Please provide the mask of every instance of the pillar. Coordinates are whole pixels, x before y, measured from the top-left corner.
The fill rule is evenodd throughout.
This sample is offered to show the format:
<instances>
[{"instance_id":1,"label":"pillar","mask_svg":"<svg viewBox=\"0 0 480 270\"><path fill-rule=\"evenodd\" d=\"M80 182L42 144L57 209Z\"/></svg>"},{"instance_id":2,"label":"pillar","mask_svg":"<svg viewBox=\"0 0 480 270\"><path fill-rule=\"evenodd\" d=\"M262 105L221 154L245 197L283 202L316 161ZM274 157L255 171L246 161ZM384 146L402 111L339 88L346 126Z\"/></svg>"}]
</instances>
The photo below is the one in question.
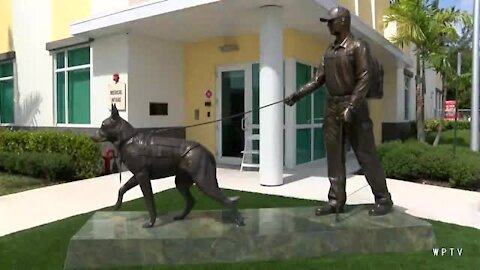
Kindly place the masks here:
<instances>
[{"instance_id":1,"label":"pillar","mask_svg":"<svg viewBox=\"0 0 480 270\"><path fill-rule=\"evenodd\" d=\"M260 51L260 107L279 101L283 99L283 37L282 8L274 5L261 6ZM260 110L260 167L259 172L261 185L270 186L275 186L283 184L283 117L284 103L279 103Z\"/></svg>"}]
</instances>

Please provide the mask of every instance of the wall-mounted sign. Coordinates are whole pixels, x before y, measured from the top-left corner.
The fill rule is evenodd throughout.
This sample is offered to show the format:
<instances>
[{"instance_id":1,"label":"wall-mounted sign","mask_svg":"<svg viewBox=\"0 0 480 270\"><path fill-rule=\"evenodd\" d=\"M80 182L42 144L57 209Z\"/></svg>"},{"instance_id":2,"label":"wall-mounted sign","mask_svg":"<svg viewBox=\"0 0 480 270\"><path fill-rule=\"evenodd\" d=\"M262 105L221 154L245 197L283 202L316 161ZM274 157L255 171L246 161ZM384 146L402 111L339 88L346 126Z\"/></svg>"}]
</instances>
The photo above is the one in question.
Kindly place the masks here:
<instances>
[{"instance_id":1,"label":"wall-mounted sign","mask_svg":"<svg viewBox=\"0 0 480 270\"><path fill-rule=\"evenodd\" d=\"M213 94L211 90L209 89L205 91L205 96L208 100L209 99L211 98Z\"/></svg>"},{"instance_id":2,"label":"wall-mounted sign","mask_svg":"<svg viewBox=\"0 0 480 270\"><path fill-rule=\"evenodd\" d=\"M116 105L116 106L119 111L123 111L126 110L126 84L124 83L119 82L117 83L113 83L108 85L108 105L107 103L108 108L111 108L112 103Z\"/></svg>"}]
</instances>

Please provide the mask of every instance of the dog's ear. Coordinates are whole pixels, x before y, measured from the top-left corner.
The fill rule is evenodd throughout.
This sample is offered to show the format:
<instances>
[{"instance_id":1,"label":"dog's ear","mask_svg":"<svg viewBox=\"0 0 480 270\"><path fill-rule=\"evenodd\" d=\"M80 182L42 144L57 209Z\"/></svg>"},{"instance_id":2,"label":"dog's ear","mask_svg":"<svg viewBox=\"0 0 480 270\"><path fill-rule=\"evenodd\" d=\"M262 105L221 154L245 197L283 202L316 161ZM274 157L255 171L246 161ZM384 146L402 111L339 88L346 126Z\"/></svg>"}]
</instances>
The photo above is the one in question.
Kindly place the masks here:
<instances>
[{"instance_id":1,"label":"dog's ear","mask_svg":"<svg viewBox=\"0 0 480 270\"><path fill-rule=\"evenodd\" d=\"M117 118L119 117L119 113L116 107L116 104L114 103L112 103L112 107L111 114L112 118Z\"/></svg>"}]
</instances>

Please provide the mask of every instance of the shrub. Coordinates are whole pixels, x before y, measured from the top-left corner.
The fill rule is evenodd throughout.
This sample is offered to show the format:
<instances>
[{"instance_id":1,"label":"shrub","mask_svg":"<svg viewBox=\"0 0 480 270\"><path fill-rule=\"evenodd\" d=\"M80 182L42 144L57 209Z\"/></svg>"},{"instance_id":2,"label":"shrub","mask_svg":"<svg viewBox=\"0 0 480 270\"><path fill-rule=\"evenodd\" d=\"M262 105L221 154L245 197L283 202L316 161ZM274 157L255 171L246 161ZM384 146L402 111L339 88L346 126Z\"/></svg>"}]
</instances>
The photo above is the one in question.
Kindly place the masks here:
<instances>
[{"instance_id":1,"label":"shrub","mask_svg":"<svg viewBox=\"0 0 480 270\"><path fill-rule=\"evenodd\" d=\"M452 162L450 177L450 184L452 187L456 187L475 190L480 188L480 156L471 152L464 152L459 154L458 158Z\"/></svg>"},{"instance_id":2,"label":"shrub","mask_svg":"<svg viewBox=\"0 0 480 270\"><path fill-rule=\"evenodd\" d=\"M451 146L444 145L435 147L430 145L413 141L408 141L404 143L398 141L383 144L378 147L378 153L387 177L409 181L414 181L424 179L449 182L452 187L456 187L468 189L475 189L480 188L480 155L469 150L460 148L457 151L457 156L453 157Z\"/></svg>"},{"instance_id":3,"label":"shrub","mask_svg":"<svg viewBox=\"0 0 480 270\"><path fill-rule=\"evenodd\" d=\"M449 130L454 129L455 125L455 121L448 121L436 119L426 119L425 122L425 131L428 132L436 132L441 121L442 123L443 121L443 129L441 130ZM457 129L470 129L470 122L469 122L465 120L457 120Z\"/></svg>"},{"instance_id":4,"label":"shrub","mask_svg":"<svg viewBox=\"0 0 480 270\"><path fill-rule=\"evenodd\" d=\"M86 135L72 132L46 131L0 131L0 152L17 153L31 152L40 153L55 153L65 155L69 157L74 166L73 179L82 179L94 177L99 175L101 170L101 156L100 147Z\"/></svg>"},{"instance_id":5,"label":"shrub","mask_svg":"<svg viewBox=\"0 0 480 270\"><path fill-rule=\"evenodd\" d=\"M402 143L397 141L390 143L385 143L379 147L379 154L387 177L412 181L418 178L418 177L422 172L422 167L420 162L420 158L425 150L425 148L417 145L409 141Z\"/></svg>"},{"instance_id":6,"label":"shrub","mask_svg":"<svg viewBox=\"0 0 480 270\"><path fill-rule=\"evenodd\" d=\"M0 154L0 169L10 173L26 175L51 181L65 181L72 180L74 171L74 166L70 157L64 154L50 153L37 153L33 152L13 153L4 152Z\"/></svg>"}]
</instances>

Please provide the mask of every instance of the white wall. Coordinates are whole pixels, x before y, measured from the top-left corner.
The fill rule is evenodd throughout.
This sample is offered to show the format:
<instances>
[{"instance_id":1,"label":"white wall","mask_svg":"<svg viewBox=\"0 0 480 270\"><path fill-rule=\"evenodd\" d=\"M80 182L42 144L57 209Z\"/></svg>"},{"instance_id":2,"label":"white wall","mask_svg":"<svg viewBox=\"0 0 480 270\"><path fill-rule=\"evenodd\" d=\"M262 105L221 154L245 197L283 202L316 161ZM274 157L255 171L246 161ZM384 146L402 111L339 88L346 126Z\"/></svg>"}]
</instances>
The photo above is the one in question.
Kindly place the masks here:
<instances>
[{"instance_id":1,"label":"white wall","mask_svg":"<svg viewBox=\"0 0 480 270\"><path fill-rule=\"evenodd\" d=\"M91 15L94 17L107 14L110 14L123 9L127 8L129 5L129 0L91 0Z\"/></svg>"},{"instance_id":2,"label":"white wall","mask_svg":"<svg viewBox=\"0 0 480 270\"><path fill-rule=\"evenodd\" d=\"M18 1L12 1L13 14L12 23L13 48L16 52L16 75L15 82L16 86L15 97L15 107L14 116L16 125L29 126L53 126L53 87L52 58L44 45L51 39L51 8L50 1L24 0Z\"/></svg>"},{"instance_id":3,"label":"white wall","mask_svg":"<svg viewBox=\"0 0 480 270\"><path fill-rule=\"evenodd\" d=\"M161 127L180 126L184 125L184 70L183 47L181 43L166 41L148 37L136 35L131 35L129 41L130 48L129 53L129 89L128 93L129 105L129 121L136 127ZM168 103L168 116L149 116L149 102Z\"/></svg>"},{"instance_id":4,"label":"white wall","mask_svg":"<svg viewBox=\"0 0 480 270\"><path fill-rule=\"evenodd\" d=\"M432 70L426 70L426 77L425 79L426 83L425 104L425 119L435 118L435 90L437 86L439 78L438 79L436 73Z\"/></svg>"},{"instance_id":5,"label":"white wall","mask_svg":"<svg viewBox=\"0 0 480 270\"><path fill-rule=\"evenodd\" d=\"M118 35L102 37L94 40L92 44L92 58L93 74L91 82L91 122L92 126L99 127L102 121L110 115L110 107L108 95L108 84L113 83L113 74L118 72L120 79L119 81L127 84L127 96L129 92L128 59L129 59L128 38L128 34L120 34ZM126 111L121 111L120 114L124 119L128 120L129 103L126 97Z\"/></svg>"}]
</instances>

